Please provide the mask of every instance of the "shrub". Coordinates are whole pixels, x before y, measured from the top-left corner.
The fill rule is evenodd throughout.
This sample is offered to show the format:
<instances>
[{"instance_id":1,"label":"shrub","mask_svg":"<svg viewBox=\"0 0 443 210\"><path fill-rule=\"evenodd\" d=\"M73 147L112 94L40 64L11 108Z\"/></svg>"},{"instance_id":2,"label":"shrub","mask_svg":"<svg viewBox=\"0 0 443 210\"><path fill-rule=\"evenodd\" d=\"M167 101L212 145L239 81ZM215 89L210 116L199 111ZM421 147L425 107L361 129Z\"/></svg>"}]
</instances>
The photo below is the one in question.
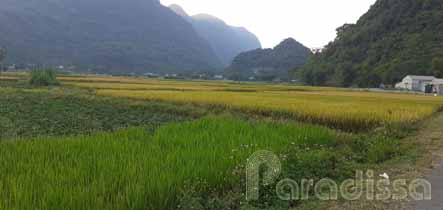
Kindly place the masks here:
<instances>
[{"instance_id":1,"label":"shrub","mask_svg":"<svg viewBox=\"0 0 443 210\"><path fill-rule=\"evenodd\" d=\"M55 71L50 69L44 69L40 70L33 70L31 73L30 85L41 86L48 86L59 85L59 83L57 80Z\"/></svg>"}]
</instances>

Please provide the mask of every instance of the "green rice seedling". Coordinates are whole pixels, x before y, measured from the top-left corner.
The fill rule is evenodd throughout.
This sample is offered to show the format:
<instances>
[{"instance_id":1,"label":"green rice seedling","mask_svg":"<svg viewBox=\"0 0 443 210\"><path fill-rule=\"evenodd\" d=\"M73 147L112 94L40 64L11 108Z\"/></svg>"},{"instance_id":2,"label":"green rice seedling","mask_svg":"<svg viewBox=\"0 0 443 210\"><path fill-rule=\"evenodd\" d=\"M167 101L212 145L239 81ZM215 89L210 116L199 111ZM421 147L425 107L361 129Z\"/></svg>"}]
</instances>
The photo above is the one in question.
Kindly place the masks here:
<instances>
[{"instance_id":1,"label":"green rice seedling","mask_svg":"<svg viewBox=\"0 0 443 210\"><path fill-rule=\"evenodd\" d=\"M88 136L57 138L44 138L10 141L0 143L0 209L26 210L30 209L41 210L95 210L99 209L154 210L176 209L178 202L178 197L183 190L186 183L205 183L196 190L221 190L232 187L240 182L241 177L233 174L234 169L244 164L249 156L255 151L265 149L280 153L285 151L289 145L308 146L318 145L331 146L336 144L334 133L330 129L309 125L298 125L248 122L230 117L208 117L195 121L175 123L161 127L154 134L141 128L136 128L108 134L104 133Z\"/></svg>"}]
</instances>

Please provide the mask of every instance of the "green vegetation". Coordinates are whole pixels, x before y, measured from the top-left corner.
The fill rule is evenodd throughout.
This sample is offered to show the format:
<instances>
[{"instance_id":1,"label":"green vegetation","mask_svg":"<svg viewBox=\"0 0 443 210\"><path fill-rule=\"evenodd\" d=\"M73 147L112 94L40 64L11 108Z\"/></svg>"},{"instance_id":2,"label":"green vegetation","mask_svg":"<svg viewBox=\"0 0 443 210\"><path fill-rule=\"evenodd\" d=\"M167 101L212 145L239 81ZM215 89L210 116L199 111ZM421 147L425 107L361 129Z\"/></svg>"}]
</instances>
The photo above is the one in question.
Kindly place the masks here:
<instances>
[{"instance_id":1,"label":"green vegetation","mask_svg":"<svg viewBox=\"0 0 443 210\"><path fill-rule=\"evenodd\" d=\"M434 58L432 64L432 69L434 73L435 76L441 78L443 78L443 58Z\"/></svg>"},{"instance_id":2,"label":"green vegetation","mask_svg":"<svg viewBox=\"0 0 443 210\"><path fill-rule=\"evenodd\" d=\"M276 125L267 123L249 123L229 118L205 118L198 121L168 125L160 128L152 135L143 129L132 129L111 134L102 134L61 139L57 138L41 138L30 140L21 140L2 143L0 148L2 172L0 176L2 183L0 193L0 209L70 209L74 210L87 209L144 209L157 210L174 208L176 204L176 197L184 187L185 182L195 183L202 180L211 188L228 187L237 184L240 177L233 177L232 172L236 167L258 149L269 149L273 151L281 151L292 143L298 145L333 145L335 141L332 133L325 129L313 126ZM19 174L28 174L20 177Z\"/></svg>"},{"instance_id":3,"label":"green vegetation","mask_svg":"<svg viewBox=\"0 0 443 210\"><path fill-rule=\"evenodd\" d=\"M48 69L41 69L37 70L32 70L30 76L31 76L30 80L30 84L36 86L50 86L59 85L59 83L57 79L57 74L54 70Z\"/></svg>"},{"instance_id":4,"label":"green vegetation","mask_svg":"<svg viewBox=\"0 0 443 210\"><path fill-rule=\"evenodd\" d=\"M432 66L433 59L443 57L443 36L440 36L443 32L443 5L441 0L378 0L365 15L361 17L357 24L347 24L337 29L337 38L323 49L320 53L315 54L303 68L297 70L298 78L310 85L377 87L382 83L392 85L399 81L408 74L423 75L433 75Z\"/></svg>"},{"instance_id":5,"label":"green vegetation","mask_svg":"<svg viewBox=\"0 0 443 210\"><path fill-rule=\"evenodd\" d=\"M73 135L80 134L89 134L99 131L112 131L131 126L144 126L151 129L168 122L188 119L199 115L198 111L192 110L187 106L180 107L159 103L139 103L123 99L101 98L95 97L83 91L79 91L67 89L53 89L49 90L37 89L28 90L12 89L0 89L0 139L5 139L17 137L48 136Z\"/></svg>"}]
</instances>

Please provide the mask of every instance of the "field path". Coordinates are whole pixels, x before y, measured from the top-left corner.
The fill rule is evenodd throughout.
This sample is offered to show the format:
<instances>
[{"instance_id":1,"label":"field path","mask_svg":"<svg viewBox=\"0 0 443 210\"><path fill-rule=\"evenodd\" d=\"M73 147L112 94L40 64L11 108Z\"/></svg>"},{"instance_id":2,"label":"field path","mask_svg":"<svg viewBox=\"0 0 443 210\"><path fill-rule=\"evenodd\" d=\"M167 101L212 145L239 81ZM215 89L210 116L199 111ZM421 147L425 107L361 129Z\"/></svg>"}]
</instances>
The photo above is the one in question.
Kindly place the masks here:
<instances>
[{"instance_id":1,"label":"field path","mask_svg":"<svg viewBox=\"0 0 443 210\"><path fill-rule=\"evenodd\" d=\"M421 144L425 145L426 149L430 153L426 154L428 158L432 158L431 169L426 173L425 178L431 182L432 186L432 201L426 201L412 202L411 207L412 210L443 210L443 114L439 114L424 125L424 126L414 138Z\"/></svg>"}]
</instances>

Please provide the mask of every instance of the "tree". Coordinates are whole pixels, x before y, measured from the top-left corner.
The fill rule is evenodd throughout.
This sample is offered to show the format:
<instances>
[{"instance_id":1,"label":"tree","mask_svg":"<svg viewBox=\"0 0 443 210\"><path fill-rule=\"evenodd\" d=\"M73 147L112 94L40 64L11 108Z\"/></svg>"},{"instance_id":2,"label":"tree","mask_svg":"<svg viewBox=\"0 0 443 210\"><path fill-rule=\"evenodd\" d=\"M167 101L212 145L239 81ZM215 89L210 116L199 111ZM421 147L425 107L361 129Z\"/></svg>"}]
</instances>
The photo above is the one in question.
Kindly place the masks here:
<instances>
[{"instance_id":1,"label":"tree","mask_svg":"<svg viewBox=\"0 0 443 210\"><path fill-rule=\"evenodd\" d=\"M427 75L436 74L436 76L443 77L443 48L442 23L443 15L442 11L443 7L442 0L377 0L373 7L353 25L347 24L337 29L337 38L326 46L320 53L316 53L308 63L300 69L302 81L308 84L343 86L377 87L382 83L388 85L395 84L407 75Z\"/></svg>"},{"instance_id":2,"label":"tree","mask_svg":"<svg viewBox=\"0 0 443 210\"><path fill-rule=\"evenodd\" d=\"M7 52L6 48L0 47L0 72L3 71L3 60L6 58Z\"/></svg>"},{"instance_id":3,"label":"tree","mask_svg":"<svg viewBox=\"0 0 443 210\"><path fill-rule=\"evenodd\" d=\"M432 62L432 69L434 73L435 76L438 77L443 77L443 58L434 58Z\"/></svg>"}]
</instances>

